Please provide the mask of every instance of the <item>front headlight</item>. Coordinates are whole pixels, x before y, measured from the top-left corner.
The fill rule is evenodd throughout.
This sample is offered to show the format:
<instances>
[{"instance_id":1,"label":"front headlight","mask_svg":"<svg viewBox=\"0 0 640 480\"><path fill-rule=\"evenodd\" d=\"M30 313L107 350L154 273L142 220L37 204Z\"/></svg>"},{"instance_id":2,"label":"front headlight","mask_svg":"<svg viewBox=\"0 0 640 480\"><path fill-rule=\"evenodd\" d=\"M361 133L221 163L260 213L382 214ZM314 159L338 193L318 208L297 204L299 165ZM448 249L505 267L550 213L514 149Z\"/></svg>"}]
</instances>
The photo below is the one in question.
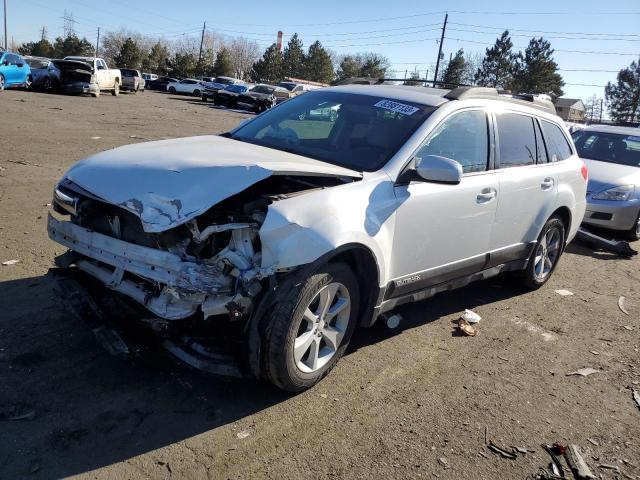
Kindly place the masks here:
<instances>
[{"instance_id":1,"label":"front headlight","mask_svg":"<svg viewBox=\"0 0 640 480\"><path fill-rule=\"evenodd\" d=\"M593 195L593 199L601 200L620 201L625 201L630 198L634 191L634 185L623 185L608 189Z\"/></svg>"}]
</instances>

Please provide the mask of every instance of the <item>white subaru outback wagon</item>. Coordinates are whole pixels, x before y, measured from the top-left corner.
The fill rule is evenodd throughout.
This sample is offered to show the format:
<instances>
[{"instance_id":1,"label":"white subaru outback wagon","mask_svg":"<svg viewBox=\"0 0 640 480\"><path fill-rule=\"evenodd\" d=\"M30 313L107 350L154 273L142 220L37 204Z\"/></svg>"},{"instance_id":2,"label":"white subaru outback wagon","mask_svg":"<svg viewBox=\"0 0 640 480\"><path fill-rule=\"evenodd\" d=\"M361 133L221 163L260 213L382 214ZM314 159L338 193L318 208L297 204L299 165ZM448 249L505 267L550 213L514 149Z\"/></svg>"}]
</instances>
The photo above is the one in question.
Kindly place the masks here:
<instances>
[{"instance_id":1,"label":"white subaru outback wagon","mask_svg":"<svg viewBox=\"0 0 640 480\"><path fill-rule=\"evenodd\" d=\"M569 134L550 103L533 96L501 95L495 89L463 87L451 90L385 85L353 85L316 90L283 103L224 134L134 144L94 155L73 165L55 188L53 210L48 219L49 237L70 249L57 263L92 276L103 286L120 293L121 300L141 304L159 320L177 328L180 336L197 324L241 324L244 370L291 392L313 386L329 372L343 354L357 325L370 327L380 315L405 302L424 299L436 293L508 271L517 272L525 286L538 289L552 274L567 243L573 238L584 216L587 168L577 156Z\"/></svg>"}]
</instances>

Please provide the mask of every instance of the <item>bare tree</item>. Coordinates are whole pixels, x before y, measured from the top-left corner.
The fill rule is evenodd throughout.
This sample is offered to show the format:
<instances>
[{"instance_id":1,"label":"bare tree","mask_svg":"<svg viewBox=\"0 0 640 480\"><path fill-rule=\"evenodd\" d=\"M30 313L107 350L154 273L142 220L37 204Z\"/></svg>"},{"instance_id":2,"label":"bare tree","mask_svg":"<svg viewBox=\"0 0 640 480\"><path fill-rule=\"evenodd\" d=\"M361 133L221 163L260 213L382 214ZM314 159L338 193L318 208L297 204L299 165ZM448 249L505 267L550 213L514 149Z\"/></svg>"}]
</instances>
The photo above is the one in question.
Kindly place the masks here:
<instances>
[{"instance_id":1,"label":"bare tree","mask_svg":"<svg viewBox=\"0 0 640 480\"><path fill-rule=\"evenodd\" d=\"M591 123L595 120L599 120L602 116L602 105L603 99L594 94L584 101L586 119L587 117Z\"/></svg>"},{"instance_id":2,"label":"bare tree","mask_svg":"<svg viewBox=\"0 0 640 480\"><path fill-rule=\"evenodd\" d=\"M482 54L475 52L465 52L465 69L462 78L462 83L470 85L474 85L474 78L476 73L481 66L483 58Z\"/></svg>"},{"instance_id":3,"label":"bare tree","mask_svg":"<svg viewBox=\"0 0 640 480\"><path fill-rule=\"evenodd\" d=\"M231 54L231 58L233 63L236 77L242 79L248 79L254 64L261 56L260 46L255 41L249 40L243 37L235 37L228 43L227 47Z\"/></svg>"}]
</instances>

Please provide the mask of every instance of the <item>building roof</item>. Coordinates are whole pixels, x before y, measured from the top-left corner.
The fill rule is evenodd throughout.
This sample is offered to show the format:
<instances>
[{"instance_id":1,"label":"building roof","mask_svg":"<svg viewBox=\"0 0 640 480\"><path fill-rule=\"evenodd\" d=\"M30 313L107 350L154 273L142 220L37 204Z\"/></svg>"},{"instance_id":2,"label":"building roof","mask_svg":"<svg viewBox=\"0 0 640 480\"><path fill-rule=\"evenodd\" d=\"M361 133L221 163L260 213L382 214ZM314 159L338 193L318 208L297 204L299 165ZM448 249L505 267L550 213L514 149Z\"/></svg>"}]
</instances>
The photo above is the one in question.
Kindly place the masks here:
<instances>
[{"instance_id":1,"label":"building roof","mask_svg":"<svg viewBox=\"0 0 640 480\"><path fill-rule=\"evenodd\" d=\"M572 107L584 110L585 108L583 103L582 100L578 99L566 98L562 97L564 98L559 98L555 100L554 104L558 107ZM575 105L580 102L580 106L576 107Z\"/></svg>"}]
</instances>

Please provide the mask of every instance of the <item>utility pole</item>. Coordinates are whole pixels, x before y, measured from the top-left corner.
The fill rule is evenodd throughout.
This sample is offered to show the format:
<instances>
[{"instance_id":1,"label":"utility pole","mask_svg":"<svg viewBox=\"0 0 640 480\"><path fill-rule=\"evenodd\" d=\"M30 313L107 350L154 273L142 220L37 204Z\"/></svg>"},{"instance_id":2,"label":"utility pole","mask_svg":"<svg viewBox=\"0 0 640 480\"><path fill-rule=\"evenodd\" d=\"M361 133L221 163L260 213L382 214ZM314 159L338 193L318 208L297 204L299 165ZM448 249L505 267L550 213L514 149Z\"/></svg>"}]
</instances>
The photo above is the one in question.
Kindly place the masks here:
<instances>
[{"instance_id":1,"label":"utility pole","mask_svg":"<svg viewBox=\"0 0 640 480\"><path fill-rule=\"evenodd\" d=\"M202 54L204 38L206 26L206 20L203 25L202 35L201 38L201 42L199 51L198 64L202 70L202 63L201 65L202 58Z\"/></svg>"},{"instance_id":2,"label":"utility pole","mask_svg":"<svg viewBox=\"0 0 640 480\"><path fill-rule=\"evenodd\" d=\"M98 57L99 49L100 31L100 27L98 27L97 32L97 37L95 51L95 57Z\"/></svg>"},{"instance_id":3,"label":"utility pole","mask_svg":"<svg viewBox=\"0 0 640 480\"><path fill-rule=\"evenodd\" d=\"M45 26L43 26L41 30L41 40L45 40L47 37L47 27Z\"/></svg>"},{"instance_id":4,"label":"utility pole","mask_svg":"<svg viewBox=\"0 0 640 480\"><path fill-rule=\"evenodd\" d=\"M4 46L5 50L8 50L8 43L7 22L7 0L4 0Z\"/></svg>"},{"instance_id":5,"label":"utility pole","mask_svg":"<svg viewBox=\"0 0 640 480\"><path fill-rule=\"evenodd\" d=\"M433 84L433 88L434 86L435 88L437 79L442 51L443 42L445 34L448 18L448 14L449 13L445 14L445 18L442 30L441 38L440 40L437 60L435 70Z\"/></svg>"}]
</instances>

